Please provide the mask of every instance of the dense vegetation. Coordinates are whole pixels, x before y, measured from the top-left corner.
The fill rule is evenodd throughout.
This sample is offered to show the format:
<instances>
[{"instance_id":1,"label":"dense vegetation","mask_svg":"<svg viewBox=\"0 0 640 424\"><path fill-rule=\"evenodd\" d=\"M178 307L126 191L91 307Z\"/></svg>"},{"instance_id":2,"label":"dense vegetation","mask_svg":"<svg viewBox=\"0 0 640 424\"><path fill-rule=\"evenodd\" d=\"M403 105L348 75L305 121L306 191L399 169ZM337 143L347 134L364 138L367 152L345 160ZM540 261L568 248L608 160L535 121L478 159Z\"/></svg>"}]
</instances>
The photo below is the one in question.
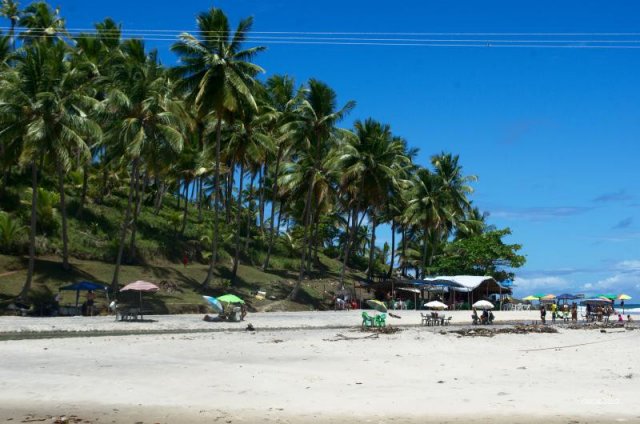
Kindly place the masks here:
<instances>
[{"instance_id":1,"label":"dense vegetation","mask_svg":"<svg viewBox=\"0 0 640 424\"><path fill-rule=\"evenodd\" d=\"M264 47L243 48L243 43L252 28L252 18L243 19L233 31L222 10L214 8L199 14L194 32L182 34L170 48L178 59L176 67L163 67L155 51L147 51L142 39L123 39L120 26L110 18L96 24L93 32L71 35L65 28L65 20L45 2L35 2L22 9L12 0L3 0L1 14L9 20L10 30L0 40L0 254L28 255L28 271L19 297L27 298L31 291L36 255L59 255L62 270L70 270L69 257L114 262L111 282L115 289L121 281L121 264L139 264L163 258L179 263L186 251L190 259L207 266L200 283L206 290L224 261L229 262L228 284L236 285L241 261L268 271L275 267L296 268L297 282L288 297L295 299L306 276L323 271L322 256L340 264L339 283L344 283L345 269L359 269L368 279L448 273L494 274L500 281L510 276L508 270L524 264L519 245L505 245L501 239L510 231L491 228L469 198L476 177L464 174L457 155L445 152L434 155L426 168L415 163L416 151L388 125L372 118L356 121L351 129L340 128L340 123L356 106L354 101L338 104L335 91L316 78L300 84L284 74L262 78L263 69L255 63ZM393 243L376 246L376 229L381 225L391 225Z\"/></svg>"}]
</instances>

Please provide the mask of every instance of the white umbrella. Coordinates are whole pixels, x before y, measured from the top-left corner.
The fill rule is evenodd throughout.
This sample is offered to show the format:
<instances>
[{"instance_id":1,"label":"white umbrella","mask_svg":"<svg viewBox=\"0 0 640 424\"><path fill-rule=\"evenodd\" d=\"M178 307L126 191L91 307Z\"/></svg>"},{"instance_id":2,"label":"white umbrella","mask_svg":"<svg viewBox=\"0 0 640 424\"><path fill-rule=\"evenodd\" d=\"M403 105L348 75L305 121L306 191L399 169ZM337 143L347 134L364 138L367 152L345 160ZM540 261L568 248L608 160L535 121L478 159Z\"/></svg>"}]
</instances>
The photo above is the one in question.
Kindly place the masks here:
<instances>
[{"instance_id":1,"label":"white umbrella","mask_svg":"<svg viewBox=\"0 0 640 424\"><path fill-rule=\"evenodd\" d=\"M483 309L481 310L489 309L493 309L494 307L495 306L491 303L485 300L482 300L475 302L472 306L477 309Z\"/></svg>"},{"instance_id":2,"label":"white umbrella","mask_svg":"<svg viewBox=\"0 0 640 424\"><path fill-rule=\"evenodd\" d=\"M425 303L425 305L424 306L431 309L445 309L449 307L445 304L439 301L432 301Z\"/></svg>"}]
</instances>

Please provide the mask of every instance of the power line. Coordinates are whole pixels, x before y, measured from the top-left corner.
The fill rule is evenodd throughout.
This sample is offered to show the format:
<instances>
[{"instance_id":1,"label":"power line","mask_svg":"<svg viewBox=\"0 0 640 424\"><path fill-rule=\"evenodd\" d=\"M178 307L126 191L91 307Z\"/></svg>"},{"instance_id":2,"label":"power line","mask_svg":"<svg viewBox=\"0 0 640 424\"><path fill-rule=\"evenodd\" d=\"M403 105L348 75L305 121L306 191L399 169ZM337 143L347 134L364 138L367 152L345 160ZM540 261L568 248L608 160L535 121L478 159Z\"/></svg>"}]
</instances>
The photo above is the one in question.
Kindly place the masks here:
<instances>
[{"instance_id":1,"label":"power line","mask_svg":"<svg viewBox=\"0 0 640 424\"><path fill-rule=\"evenodd\" d=\"M462 39L450 38L381 38L347 37L286 36L258 36L252 35L244 38L243 42L254 44L322 45L369 46L389 46L393 47L402 46L427 47L498 47L521 48L564 48L593 49L639 49L640 39L609 40L605 39L572 39L568 40L560 39L502 39L498 38L484 39L466 38ZM56 34L41 33L42 29L32 29L28 31L20 31L16 34L22 38L56 38L68 36L74 39L99 37L106 40L117 40L135 38L140 38L147 41L168 42L175 42L182 39L181 35L175 36L152 33L138 33L134 34L111 31L104 33L98 33L94 31L87 33L79 29L74 33L70 30ZM224 36L196 36L196 40L209 41L216 41L228 38Z\"/></svg>"}]
</instances>

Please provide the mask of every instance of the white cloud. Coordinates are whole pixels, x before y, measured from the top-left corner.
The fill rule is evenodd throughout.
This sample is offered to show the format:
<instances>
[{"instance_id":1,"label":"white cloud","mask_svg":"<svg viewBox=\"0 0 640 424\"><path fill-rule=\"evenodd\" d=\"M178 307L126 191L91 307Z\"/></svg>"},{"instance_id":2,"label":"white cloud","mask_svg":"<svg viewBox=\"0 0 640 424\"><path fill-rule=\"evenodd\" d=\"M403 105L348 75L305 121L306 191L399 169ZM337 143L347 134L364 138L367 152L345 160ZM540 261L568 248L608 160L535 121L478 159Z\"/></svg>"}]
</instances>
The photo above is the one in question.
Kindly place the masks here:
<instances>
[{"instance_id":1,"label":"white cloud","mask_svg":"<svg viewBox=\"0 0 640 424\"><path fill-rule=\"evenodd\" d=\"M569 281L561 277L555 276L546 276L542 277L532 278L515 277L514 283L517 287L517 293L526 295L531 294L538 291L554 293L571 285Z\"/></svg>"},{"instance_id":2,"label":"white cloud","mask_svg":"<svg viewBox=\"0 0 640 424\"><path fill-rule=\"evenodd\" d=\"M616 264L616 268L620 270L627 271L640 271L640 260L626 260Z\"/></svg>"}]
</instances>

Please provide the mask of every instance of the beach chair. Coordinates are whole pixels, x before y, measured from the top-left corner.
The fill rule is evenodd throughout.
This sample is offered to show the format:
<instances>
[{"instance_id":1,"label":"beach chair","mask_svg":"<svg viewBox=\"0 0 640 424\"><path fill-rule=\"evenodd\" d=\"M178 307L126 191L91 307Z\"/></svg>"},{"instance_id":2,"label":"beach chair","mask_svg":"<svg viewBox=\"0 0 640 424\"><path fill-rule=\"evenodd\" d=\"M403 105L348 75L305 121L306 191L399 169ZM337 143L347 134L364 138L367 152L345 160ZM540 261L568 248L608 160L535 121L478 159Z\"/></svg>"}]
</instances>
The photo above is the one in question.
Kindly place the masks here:
<instances>
[{"instance_id":1,"label":"beach chair","mask_svg":"<svg viewBox=\"0 0 640 424\"><path fill-rule=\"evenodd\" d=\"M421 324L426 326L430 326L432 321L432 317L428 314L421 313Z\"/></svg>"},{"instance_id":2,"label":"beach chair","mask_svg":"<svg viewBox=\"0 0 640 424\"><path fill-rule=\"evenodd\" d=\"M452 321L452 316L450 316L445 319L443 319L443 325L448 325L446 326L450 325L451 319Z\"/></svg>"},{"instance_id":3,"label":"beach chair","mask_svg":"<svg viewBox=\"0 0 640 424\"><path fill-rule=\"evenodd\" d=\"M366 327L372 327L375 325L374 318L375 317L370 316L367 312L363 311L362 314L362 319L363 319L362 323L362 327L363 329Z\"/></svg>"},{"instance_id":4,"label":"beach chair","mask_svg":"<svg viewBox=\"0 0 640 424\"><path fill-rule=\"evenodd\" d=\"M376 314L374 318L375 325L380 328L385 327L386 327L386 314Z\"/></svg>"}]
</instances>

